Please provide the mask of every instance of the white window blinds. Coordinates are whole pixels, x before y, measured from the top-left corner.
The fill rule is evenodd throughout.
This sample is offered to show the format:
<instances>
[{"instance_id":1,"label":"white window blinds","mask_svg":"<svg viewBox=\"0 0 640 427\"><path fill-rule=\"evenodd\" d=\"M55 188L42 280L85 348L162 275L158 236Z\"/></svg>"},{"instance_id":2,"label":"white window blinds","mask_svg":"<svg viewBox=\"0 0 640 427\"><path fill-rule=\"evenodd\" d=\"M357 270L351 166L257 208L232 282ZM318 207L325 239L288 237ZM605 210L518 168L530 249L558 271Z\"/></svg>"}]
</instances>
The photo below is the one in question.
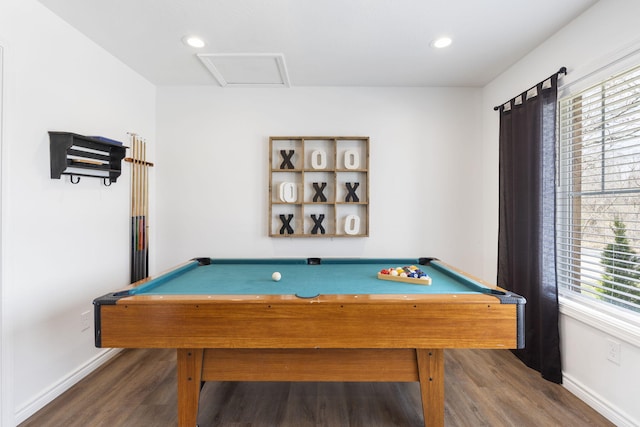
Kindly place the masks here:
<instances>
[{"instance_id":1,"label":"white window blinds","mask_svg":"<svg viewBox=\"0 0 640 427\"><path fill-rule=\"evenodd\" d=\"M556 218L557 224L557 260L558 284L563 295L584 297L640 313L640 66L609 79L593 87L559 100L558 116L558 178Z\"/></svg>"}]
</instances>

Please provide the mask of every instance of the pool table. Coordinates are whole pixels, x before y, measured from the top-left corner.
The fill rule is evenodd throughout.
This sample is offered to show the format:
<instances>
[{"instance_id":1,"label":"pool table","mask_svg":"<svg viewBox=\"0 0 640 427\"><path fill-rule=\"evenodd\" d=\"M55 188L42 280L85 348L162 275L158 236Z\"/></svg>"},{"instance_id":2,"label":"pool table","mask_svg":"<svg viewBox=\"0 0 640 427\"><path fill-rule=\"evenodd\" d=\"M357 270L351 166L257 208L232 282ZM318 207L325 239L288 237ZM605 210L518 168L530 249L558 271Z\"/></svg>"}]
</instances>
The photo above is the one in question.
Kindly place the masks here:
<instances>
[{"instance_id":1,"label":"pool table","mask_svg":"<svg viewBox=\"0 0 640 427\"><path fill-rule=\"evenodd\" d=\"M419 381L425 426L444 426L444 348L522 348L524 344L524 298L508 291L488 285L434 258L398 259L224 259L195 258L153 279L146 279L121 290L95 299L95 343L97 347L130 348L177 348L179 426L196 426L201 384L206 381ZM376 275L383 268L416 265L432 279L431 285L382 280ZM272 281L272 272L281 272L282 280Z\"/></svg>"}]
</instances>

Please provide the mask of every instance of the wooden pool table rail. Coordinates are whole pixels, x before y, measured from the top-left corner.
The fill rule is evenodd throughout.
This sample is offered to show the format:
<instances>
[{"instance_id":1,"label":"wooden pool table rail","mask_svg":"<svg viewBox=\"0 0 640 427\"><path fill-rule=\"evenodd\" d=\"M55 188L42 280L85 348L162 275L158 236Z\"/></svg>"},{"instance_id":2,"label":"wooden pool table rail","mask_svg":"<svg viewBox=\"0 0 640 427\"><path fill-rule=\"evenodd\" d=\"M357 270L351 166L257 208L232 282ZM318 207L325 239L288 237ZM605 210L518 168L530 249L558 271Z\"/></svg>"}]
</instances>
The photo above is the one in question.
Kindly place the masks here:
<instances>
[{"instance_id":1,"label":"wooden pool table rail","mask_svg":"<svg viewBox=\"0 0 640 427\"><path fill-rule=\"evenodd\" d=\"M137 299L128 303L123 300L114 305L100 306L100 326L96 328L96 345L101 347L142 348L396 348L518 348L518 304L501 304L491 295L475 295L476 300L460 302L462 295L454 303L444 296L424 297L420 300L395 301L363 299L349 302L343 300L316 303L291 300L278 303L268 300L258 301L149 301L145 303Z\"/></svg>"}]
</instances>

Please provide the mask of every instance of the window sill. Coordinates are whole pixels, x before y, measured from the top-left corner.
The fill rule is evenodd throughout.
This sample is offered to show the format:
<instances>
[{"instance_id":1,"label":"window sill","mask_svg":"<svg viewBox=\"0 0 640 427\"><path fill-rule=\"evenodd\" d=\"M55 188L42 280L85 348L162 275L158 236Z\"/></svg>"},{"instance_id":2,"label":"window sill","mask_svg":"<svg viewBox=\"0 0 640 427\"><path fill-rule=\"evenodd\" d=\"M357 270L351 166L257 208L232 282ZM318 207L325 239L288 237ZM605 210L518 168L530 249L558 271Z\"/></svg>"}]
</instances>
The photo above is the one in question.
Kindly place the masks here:
<instances>
[{"instance_id":1,"label":"window sill","mask_svg":"<svg viewBox=\"0 0 640 427\"><path fill-rule=\"evenodd\" d=\"M607 307L606 305L580 298L569 298L560 296L559 301L559 306L560 313L579 321L619 339L627 342L640 348L640 315L625 312L614 307Z\"/></svg>"}]
</instances>

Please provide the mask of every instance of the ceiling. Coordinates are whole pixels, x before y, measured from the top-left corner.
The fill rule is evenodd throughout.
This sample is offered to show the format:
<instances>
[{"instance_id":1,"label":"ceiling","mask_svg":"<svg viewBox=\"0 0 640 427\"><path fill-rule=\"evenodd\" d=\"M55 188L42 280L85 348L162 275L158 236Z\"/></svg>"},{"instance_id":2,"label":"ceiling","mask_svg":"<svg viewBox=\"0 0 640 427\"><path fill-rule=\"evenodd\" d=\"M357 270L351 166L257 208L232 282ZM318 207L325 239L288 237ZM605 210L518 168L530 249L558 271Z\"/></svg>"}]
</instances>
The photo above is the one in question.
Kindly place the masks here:
<instances>
[{"instance_id":1,"label":"ceiling","mask_svg":"<svg viewBox=\"0 0 640 427\"><path fill-rule=\"evenodd\" d=\"M485 85L584 11L598 0L226 0L38 0L44 5L155 85L220 85L196 54L279 54L283 59L291 86L445 86L480 87ZM193 34L200 36L207 44L202 50L183 45L182 37ZM438 50L429 45L441 34L453 38L451 47Z\"/></svg>"}]
</instances>

